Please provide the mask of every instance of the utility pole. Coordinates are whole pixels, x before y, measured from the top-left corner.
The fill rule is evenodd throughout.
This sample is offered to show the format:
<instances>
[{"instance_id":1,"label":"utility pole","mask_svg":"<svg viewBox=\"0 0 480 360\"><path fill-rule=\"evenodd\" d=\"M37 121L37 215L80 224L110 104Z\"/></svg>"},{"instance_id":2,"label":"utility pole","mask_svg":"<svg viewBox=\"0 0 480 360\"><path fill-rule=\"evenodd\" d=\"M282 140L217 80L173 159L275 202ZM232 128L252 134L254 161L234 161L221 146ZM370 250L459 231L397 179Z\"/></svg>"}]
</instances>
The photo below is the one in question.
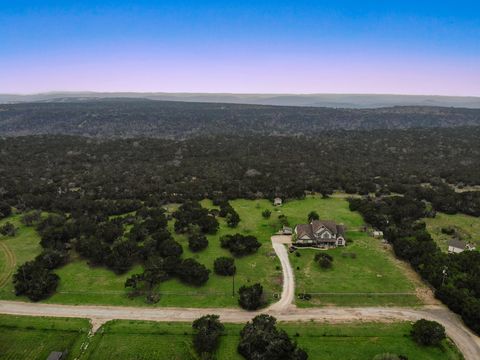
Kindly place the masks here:
<instances>
[{"instance_id":1,"label":"utility pole","mask_svg":"<svg viewBox=\"0 0 480 360\"><path fill-rule=\"evenodd\" d=\"M445 265L442 271L442 286L444 285L445 281L446 278L448 274L447 275L447 271L448 267L446 266Z\"/></svg>"}]
</instances>

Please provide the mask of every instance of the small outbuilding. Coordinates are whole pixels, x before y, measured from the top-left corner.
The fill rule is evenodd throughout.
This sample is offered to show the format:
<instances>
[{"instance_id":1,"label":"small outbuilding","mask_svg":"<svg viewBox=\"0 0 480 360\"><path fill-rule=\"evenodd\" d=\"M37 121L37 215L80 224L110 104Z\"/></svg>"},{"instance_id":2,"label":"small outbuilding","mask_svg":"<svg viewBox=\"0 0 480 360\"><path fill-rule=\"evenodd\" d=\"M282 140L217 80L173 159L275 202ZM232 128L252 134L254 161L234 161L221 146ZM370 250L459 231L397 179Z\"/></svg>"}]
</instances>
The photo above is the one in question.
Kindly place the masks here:
<instances>
[{"instance_id":1,"label":"small outbuilding","mask_svg":"<svg viewBox=\"0 0 480 360\"><path fill-rule=\"evenodd\" d=\"M383 238L383 234L384 235L382 231L375 230L372 232L372 236L375 238L379 238L379 239Z\"/></svg>"},{"instance_id":2,"label":"small outbuilding","mask_svg":"<svg viewBox=\"0 0 480 360\"><path fill-rule=\"evenodd\" d=\"M282 235L292 235L293 233L293 229L291 227L283 226L281 231L280 231Z\"/></svg>"},{"instance_id":3,"label":"small outbuilding","mask_svg":"<svg viewBox=\"0 0 480 360\"><path fill-rule=\"evenodd\" d=\"M66 353L57 351L54 351L50 353L47 359L48 360L62 360L66 359Z\"/></svg>"},{"instance_id":4,"label":"small outbuilding","mask_svg":"<svg viewBox=\"0 0 480 360\"><path fill-rule=\"evenodd\" d=\"M277 197L276 197L273 202L273 205L276 206L281 206L282 204L283 203L281 198Z\"/></svg>"},{"instance_id":5,"label":"small outbuilding","mask_svg":"<svg viewBox=\"0 0 480 360\"><path fill-rule=\"evenodd\" d=\"M474 245L461 240L453 239L448 242L448 253L460 253L464 251L471 251L476 249Z\"/></svg>"}]
</instances>

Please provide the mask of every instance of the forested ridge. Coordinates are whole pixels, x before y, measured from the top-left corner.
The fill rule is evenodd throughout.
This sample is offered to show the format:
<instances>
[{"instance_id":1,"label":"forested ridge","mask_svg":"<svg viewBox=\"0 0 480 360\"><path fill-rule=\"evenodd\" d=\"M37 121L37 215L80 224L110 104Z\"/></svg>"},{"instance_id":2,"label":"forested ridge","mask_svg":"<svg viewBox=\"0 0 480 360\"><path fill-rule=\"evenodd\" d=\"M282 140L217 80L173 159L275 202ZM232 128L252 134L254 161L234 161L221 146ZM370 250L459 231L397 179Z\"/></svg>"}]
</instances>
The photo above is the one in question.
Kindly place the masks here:
<instances>
[{"instance_id":1,"label":"forested ridge","mask_svg":"<svg viewBox=\"0 0 480 360\"><path fill-rule=\"evenodd\" d=\"M179 102L121 98L115 99L73 101L67 99L63 102L4 104L0 105L0 135L9 136L52 134L77 135L95 137L151 137L177 139L209 135L274 135L278 136L313 135L321 135L325 131L342 129L347 130L396 129L471 126L480 126L480 109L471 109L419 106L412 106L370 109L344 109L309 107L272 106L216 103Z\"/></svg>"},{"instance_id":2,"label":"forested ridge","mask_svg":"<svg viewBox=\"0 0 480 360\"><path fill-rule=\"evenodd\" d=\"M221 194L224 198L289 197L302 197L305 190L329 193L334 190L343 190L350 193L389 192L405 193L407 187L424 183L447 183L461 186L480 184L480 127L473 128L354 131L325 132L319 137L268 137L264 136L236 137L199 137L181 141L142 138L118 140L104 140L64 136L45 136L6 138L0 140L0 193L5 200L13 204L24 203L37 208L73 205L75 201L107 199L116 200L128 199L138 201L153 197L169 201L181 201L188 199L214 198Z\"/></svg>"}]
</instances>

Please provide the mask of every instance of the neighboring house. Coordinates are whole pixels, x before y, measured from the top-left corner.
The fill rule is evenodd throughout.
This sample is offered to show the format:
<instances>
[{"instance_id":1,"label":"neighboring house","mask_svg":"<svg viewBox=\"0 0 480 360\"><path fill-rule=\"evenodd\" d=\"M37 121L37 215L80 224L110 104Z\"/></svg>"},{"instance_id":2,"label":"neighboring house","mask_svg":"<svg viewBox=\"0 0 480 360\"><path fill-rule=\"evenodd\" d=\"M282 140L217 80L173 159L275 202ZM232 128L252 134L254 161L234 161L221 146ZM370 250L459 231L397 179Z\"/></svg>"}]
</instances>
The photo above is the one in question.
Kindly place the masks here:
<instances>
[{"instance_id":1,"label":"neighboring house","mask_svg":"<svg viewBox=\"0 0 480 360\"><path fill-rule=\"evenodd\" d=\"M282 204L282 199L278 197L277 196L274 200L273 204L275 205L273 206L281 206Z\"/></svg>"},{"instance_id":2,"label":"neighboring house","mask_svg":"<svg viewBox=\"0 0 480 360\"><path fill-rule=\"evenodd\" d=\"M309 224L300 224L295 227L295 245L302 246L307 246L325 248L329 248L346 245L345 234L345 229L344 225L337 225L334 221L322 220L314 220Z\"/></svg>"},{"instance_id":3,"label":"neighboring house","mask_svg":"<svg viewBox=\"0 0 480 360\"><path fill-rule=\"evenodd\" d=\"M460 253L464 251L471 251L476 249L474 245L472 244L467 243L464 241L453 239L448 242L448 253Z\"/></svg>"},{"instance_id":4,"label":"neighboring house","mask_svg":"<svg viewBox=\"0 0 480 360\"><path fill-rule=\"evenodd\" d=\"M382 231L374 230L372 233L373 237L376 238L383 238L383 233Z\"/></svg>"}]
</instances>

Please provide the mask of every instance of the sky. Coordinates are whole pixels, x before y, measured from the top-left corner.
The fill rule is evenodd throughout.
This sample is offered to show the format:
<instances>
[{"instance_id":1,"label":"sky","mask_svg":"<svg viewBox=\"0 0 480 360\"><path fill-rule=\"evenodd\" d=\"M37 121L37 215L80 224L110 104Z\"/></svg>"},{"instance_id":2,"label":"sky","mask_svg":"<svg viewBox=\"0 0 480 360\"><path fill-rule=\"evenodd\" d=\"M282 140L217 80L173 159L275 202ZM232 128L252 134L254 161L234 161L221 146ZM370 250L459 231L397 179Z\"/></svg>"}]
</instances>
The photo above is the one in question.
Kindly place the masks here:
<instances>
[{"instance_id":1,"label":"sky","mask_svg":"<svg viewBox=\"0 0 480 360\"><path fill-rule=\"evenodd\" d=\"M480 96L480 1L433 1L411 0L351 1L262 0L220 1L207 0L107 1L48 1L0 0L0 93L33 93L53 91L91 91L265 93L372 93Z\"/></svg>"}]
</instances>

